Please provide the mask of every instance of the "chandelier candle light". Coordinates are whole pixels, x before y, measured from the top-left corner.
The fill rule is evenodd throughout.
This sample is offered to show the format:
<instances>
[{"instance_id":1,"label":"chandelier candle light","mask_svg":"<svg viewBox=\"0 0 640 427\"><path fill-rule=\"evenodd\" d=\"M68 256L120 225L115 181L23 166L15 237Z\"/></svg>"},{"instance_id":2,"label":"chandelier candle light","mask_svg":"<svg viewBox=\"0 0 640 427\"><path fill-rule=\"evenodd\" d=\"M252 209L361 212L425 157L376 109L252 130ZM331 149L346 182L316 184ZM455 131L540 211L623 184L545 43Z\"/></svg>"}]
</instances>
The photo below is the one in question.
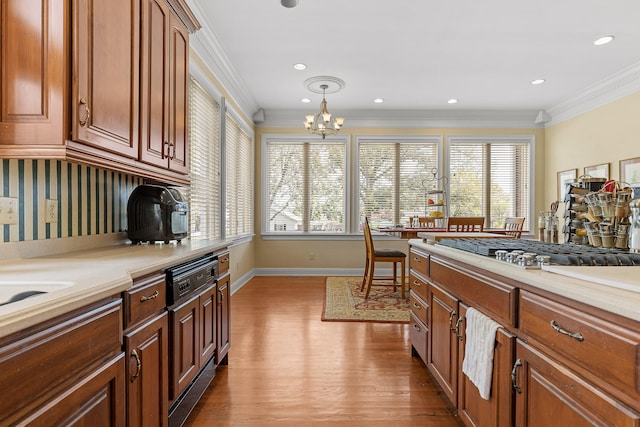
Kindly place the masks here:
<instances>
[{"instance_id":1,"label":"chandelier candle light","mask_svg":"<svg viewBox=\"0 0 640 427\"><path fill-rule=\"evenodd\" d=\"M332 120L332 116L327 109L327 104L325 96L326 92L329 87L328 81L323 81L320 79L334 79L340 82L337 87L332 93L336 92L344 86L344 82L338 79L325 77L320 78L315 78L307 80L305 84L311 91L319 93L318 89L322 90L323 99L322 99L320 112L314 115L312 114L306 116L305 127L309 133L319 135L325 140L326 135L332 135L337 134L342 127L345 119L341 117L337 117ZM318 87L313 87L313 83L320 83Z\"/></svg>"}]
</instances>

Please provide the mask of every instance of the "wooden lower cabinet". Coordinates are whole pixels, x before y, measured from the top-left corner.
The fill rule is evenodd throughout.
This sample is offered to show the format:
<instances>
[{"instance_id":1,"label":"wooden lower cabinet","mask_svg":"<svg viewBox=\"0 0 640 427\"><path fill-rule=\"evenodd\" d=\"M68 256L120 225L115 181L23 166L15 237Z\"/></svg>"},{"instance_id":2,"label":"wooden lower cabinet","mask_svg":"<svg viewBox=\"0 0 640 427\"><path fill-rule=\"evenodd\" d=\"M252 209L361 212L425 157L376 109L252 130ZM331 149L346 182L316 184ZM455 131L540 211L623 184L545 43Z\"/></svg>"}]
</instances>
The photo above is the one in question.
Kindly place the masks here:
<instances>
[{"instance_id":1,"label":"wooden lower cabinet","mask_svg":"<svg viewBox=\"0 0 640 427\"><path fill-rule=\"evenodd\" d=\"M591 426L640 426L640 414L613 399L540 351L518 339L516 349L517 360L514 366L514 382L516 390L516 425L524 427L529 426L568 426L572 427Z\"/></svg>"},{"instance_id":2,"label":"wooden lower cabinet","mask_svg":"<svg viewBox=\"0 0 640 427\"><path fill-rule=\"evenodd\" d=\"M515 336L503 328L499 328L496 334L496 343L494 351L493 370L490 399L486 400L481 397L477 388L462 371L462 365L465 355L466 335L462 334L462 341L460 341L458 364L459 368L458 377L458 414L467 426L513 426L513 402L512 383L510 374L513 364L513 357L515 349ZM463 320L458 326L464 332L467 306L460 303L460 315Z\"/></svg>"},{"instance_id":3,"label":"wooden lower cabinet","mask_svg":"<svg viewBox=\"0 0 640 427\"><path fill-rule=\"evenodd\" d=\"M100 426L109 427L125 425L124 382L124 354L121 353L115 358L94 370L87 376L65 391L29 417L15 425L34 426L67 426L71 425L82 426Z\"/></svg>"},{"instance_id":4,"label":"wooden lower cabinet","mask_svg":"<svg viewBox=\"0 0 640 427\"><path fill-rule=\"evenodd\" d=\"M228 360L227 356L230 346L230 299L231 295L230 280L230 275L227 274L219 279L217 293L218 297L217 302L217 344L216 365L224 365L228 364Z\"/></svg>"},{"instance_id":5,"label":"wooden lower cabinet","mask_svg":"<svg viewBox=\"0 0 640 427\"><path fill-rule=\"evenodd\" d=\"M168 347L168 314L164 312L160 315L151 319L134 330L125 335L125 353L127 357L127 372L126 376L127 392L127 426L168 426Z\"/></svg>"},{"instance_id":6,"label":"wooden lower cabinet","mask_svg":"<svg viewBox=\"0 0 640 427\"><path fill-rule=\"evenodd\" d=\"M170 318L171 338L170 361L170 400L174 401L186 387L196 376L200 367L200 350L199 346L200 334L200 310L199 293L195 295L180 305L169 310Z\"/></svg>"},{"instance_id":7,"label":"wooden lower cabinet","mask_svg":"<svg viewBox=\"0 0 640 427\"><path fill-rule=\"evenodd\" d=\"M122 299L111 298L87 306L12 335L0 339L0 425L31 425L35 426L68 425L116 426L125 425L125 409L124 354L121 349L122 329Z\"/></svg>"}]
</instances>

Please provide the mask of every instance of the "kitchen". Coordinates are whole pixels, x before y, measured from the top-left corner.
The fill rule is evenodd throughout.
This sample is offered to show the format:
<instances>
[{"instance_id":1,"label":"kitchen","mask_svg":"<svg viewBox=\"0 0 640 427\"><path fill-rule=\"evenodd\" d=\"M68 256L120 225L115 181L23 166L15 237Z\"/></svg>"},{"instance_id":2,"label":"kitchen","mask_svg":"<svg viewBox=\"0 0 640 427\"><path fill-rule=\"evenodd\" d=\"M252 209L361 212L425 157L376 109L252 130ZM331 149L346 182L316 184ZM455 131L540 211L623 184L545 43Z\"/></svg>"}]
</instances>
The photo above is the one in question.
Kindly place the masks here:
<instances>
[{"instance_id":1,"label":"kitchen","mask_svg":"<svg viewBox=\"0 0 640 427\"><path fill-rule=\"evenodd\" d=\"M146 178L163 178L167 181L184 184L184 175L163 166L148 166L148 161L133 160L122 162L122 157L96 156L95 147L83 148L71 143L65 148L50 142L46 149L34 150L34 162L25 157L26 149L35 149L28 142L17 145L5 143L7 132L3 126L2 145L2 187L6 198L17 198L24 202L18 224L5 224L2 230L5 243L0 248L3 258L8 260L103 247L126 240L124 233L123 206L132 189ZM380 120L381 126L370 127L346 114L345 136L369 134L402 136L427 135L447 140L447 136L470 135L522 135L535 137L535 193L532 212L543 210L557 198L556 172L606 162L611 164L611 177L619 177L619 160L638 157L637 142L640 126L636 118L640 109L637 66L623 70L612 79L574 98L558 100L556 112L551 111L553 121L544 125L534 124L536 114L524 116L501 114L501 120L489 120L487 125L469 126L469 116L448 125L442 120L430 125L418 120L419 126L408 128ZM267 109L266 121L254 127L252 116L255 110L242 108L239 94L229 92L233 85L219 83L230 76L218 76L206 65L209 54L200 45L206 37L202 29L191 34L190 69L211 80L210 84L227 98L228 107L249 125L253 132L255 167L255 197L253 213L253 237L243 236L230 247L232 289L236 290L255 275L289 274L300 270L325 274L359 273L362 267L363 249L361 236L347 234L335 240L298 238L294 236L276 239L261 237L264 231L261 218L264 203L258 189L262 188L262 139L272 134L300 135L305 131L299 126L273 122ZM63 194L74 194L75 206L60 206L58 214L63 220L48 223L44 219L47 200L65 200ZM61 107L47 132L62 140L65 109ZM59 99L49 104L53 109L64 104L59 98L68 93L63 79L60 89L50 92ZM73 107L73 117L85 118L88 112L83 105L69 102ZM65 23L65 11L52 8L50 12L61 14L51 22ZM387 240L386 244L407 251L406 242ZM306 6L302 2L298 7L286 12L303 13ZM95 203L107 197L104 213ZM331 108L339 108L338 98L329 98ZM131 112L140 106L126 104L128 108L113 108ZM118 145L122 149L122 132L116 132ZM169 264L180 260L169 257ZM132 78L132 90L138 87Z\"/></svg>"}]
</instances>

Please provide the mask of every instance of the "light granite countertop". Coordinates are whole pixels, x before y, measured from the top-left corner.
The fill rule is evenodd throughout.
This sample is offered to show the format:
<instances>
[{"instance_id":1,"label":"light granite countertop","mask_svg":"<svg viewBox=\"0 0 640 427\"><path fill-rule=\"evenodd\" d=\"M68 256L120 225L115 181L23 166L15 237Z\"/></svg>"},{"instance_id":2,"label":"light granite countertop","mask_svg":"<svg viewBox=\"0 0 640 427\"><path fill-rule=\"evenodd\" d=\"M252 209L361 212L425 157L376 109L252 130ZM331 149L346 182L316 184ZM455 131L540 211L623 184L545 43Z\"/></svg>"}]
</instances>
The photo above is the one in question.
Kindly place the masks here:
<instances>
[{"instance_id":1,"label":"light granite countertop","mask_svg":"<svg viewBox=\"0 0 640 427\"><path fill-rule=\"evenodd\" d=\"M40 290L45 292L25 299L0 306L0 338L109 296L115 295L129 288L134 279L165 268L226 247L227 243L222 241L186 240L181 243L140 245L121 244L87 250L33 258L20 258L0 262L0 302L6 301L9 297L19 291Z\"/></svg>"},{"instance_id":2,"label":"light granite countertop","mask_svg":"<svg viewBox=\"0 0 640 427\"><path fill-rule=\"evenodd\" d=\"M432 243L426 243L421 239L411 239L409 244L465 263L526 284L531 286L635 320L640 322L640 266L616 267L566 267L552 271L538 270L526 270L495 259ZM604 269L615 269L615 274L607 274ZM635 291L633 284L638 284ZM587 276L591 280L584 280Z\"/></svg>"}]
</instances>

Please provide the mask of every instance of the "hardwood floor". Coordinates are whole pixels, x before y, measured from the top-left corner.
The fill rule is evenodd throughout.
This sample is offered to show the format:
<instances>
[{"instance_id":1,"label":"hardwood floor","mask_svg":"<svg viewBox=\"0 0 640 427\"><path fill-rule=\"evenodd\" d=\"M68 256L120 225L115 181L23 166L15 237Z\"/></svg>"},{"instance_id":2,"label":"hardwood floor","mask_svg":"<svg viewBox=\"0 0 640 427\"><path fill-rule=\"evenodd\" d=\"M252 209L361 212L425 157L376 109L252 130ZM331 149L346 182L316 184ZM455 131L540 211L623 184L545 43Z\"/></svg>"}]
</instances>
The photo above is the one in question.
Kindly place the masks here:
<instances>
[{"instance_id":1,"label":"hardwood floor","mask_svg":"<svg viewBox=\"0 0 640 427\"><path fill-rule=\"evenodd\" d=\"M325 277L256 277L234 294L231 300L231 344L228 366L220 367L215 378L187 422L186 426L355 426L458 426L463 425L419 360L412 358L408 334L408 325L354 322L322 322L320 318L323 306Z\"/></svg>"}]
</instances>

